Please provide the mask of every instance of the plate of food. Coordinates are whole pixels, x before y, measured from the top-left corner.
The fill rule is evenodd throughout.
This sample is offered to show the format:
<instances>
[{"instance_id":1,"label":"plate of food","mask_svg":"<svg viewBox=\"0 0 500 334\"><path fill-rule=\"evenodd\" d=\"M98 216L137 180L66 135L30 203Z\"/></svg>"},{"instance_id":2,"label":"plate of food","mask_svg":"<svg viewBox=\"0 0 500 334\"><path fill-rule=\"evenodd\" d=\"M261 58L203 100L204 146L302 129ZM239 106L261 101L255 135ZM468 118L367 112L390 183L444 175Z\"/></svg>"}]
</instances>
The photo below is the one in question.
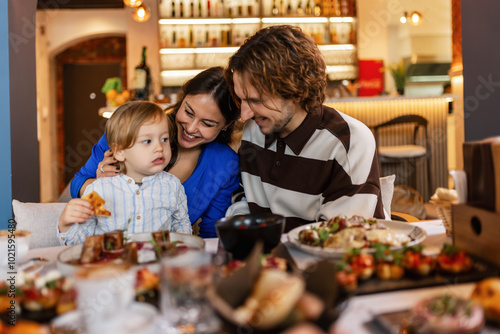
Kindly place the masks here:
<instances>
[{"instance_id":1,"label":"plate of food","mask_svg":"<svg viewBox=\"0 0 500 334\"><path fill-rule=\"evenodd\" d=\"M100 235L96 235L87 237L84 243L72 246L64 250L58 255L57 266L61 273L66 276L74 274L77 270L84 266L88 267L92 266L105 265L111 263L128 263L141 267L146 266L153 272L159 272L159 256L165 252L180 252L192 249L203 249L205 243L203 239L197 236L180 233L166 231L150 232L130 234L124 236L123 231L113 231Z\"/></svg>"},{"instance_id":2,"label":"plate of food","mask_svg":"<svg viewBox=\"0 0 500 334\"><path fill-rule=\"evenodd\" d=\"M425 231L418 227L407 223L383 220L379 220L374 218L366 219L360 216L353 216L349 218L342 216L337 216L327 221L314 223L297 227L290 231L288 234L289 241L298 248L308 253L323 257L340 258L344 256L350 249L357 248L361 249L365 252L371 253L375 252L375 244L379 243L390 246L391 249L400 249L404 246L414 246L420 244L426 237Z\"/></svg>"}]
</instances>

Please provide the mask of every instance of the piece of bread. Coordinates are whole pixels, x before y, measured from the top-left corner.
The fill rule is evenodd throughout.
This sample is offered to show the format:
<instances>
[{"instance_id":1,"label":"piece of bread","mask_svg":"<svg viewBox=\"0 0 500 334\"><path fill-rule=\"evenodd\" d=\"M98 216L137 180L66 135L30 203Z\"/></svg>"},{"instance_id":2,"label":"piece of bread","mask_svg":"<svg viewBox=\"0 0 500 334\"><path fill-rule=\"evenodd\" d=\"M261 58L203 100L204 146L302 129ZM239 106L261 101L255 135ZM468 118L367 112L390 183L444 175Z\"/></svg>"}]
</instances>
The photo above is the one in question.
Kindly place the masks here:
<instances>
[{"instance_id":1,"label":"piece of bread","mask_svg":"<svg viewBox=\"0 0 500 334\"><path fill-rule=\"evenodd\" d=\"M111 216L111 213L107 210L106 210L104 206L105 202L104 198L103 200L98 193L94 191L92 191L92 192L83 196L82 195L82 199L86 200L92 204L94 211L95 215Z\"/></svg>"},{"instance_id":2,"label":"piece of bread","mask_svg":"<svg viewBox=\"0 0 500 334\"><path fill-rule=\"evenodd\" d=\"M471 299L479 303L483 308L487 319L496 323L500 325L500 278L497 277L493 278L488 278L478 282L476 286L471 295Z\"/></svg>"},{"instance_id":3,"label":"piece of bread","mask_svg":"<svg viewBox=\"0 0 500 334\"><path fill-rule=\"evenodd\" d=\"M255 284L251 294L242 306L238 307L235 311L235 315L237 322L247 324L255 328L264 329L270 329L280 324L291 312L303 294L305 289L305 282L298 276L276 269L266 269L261 272Z\"/></svg>"}]
</instances>

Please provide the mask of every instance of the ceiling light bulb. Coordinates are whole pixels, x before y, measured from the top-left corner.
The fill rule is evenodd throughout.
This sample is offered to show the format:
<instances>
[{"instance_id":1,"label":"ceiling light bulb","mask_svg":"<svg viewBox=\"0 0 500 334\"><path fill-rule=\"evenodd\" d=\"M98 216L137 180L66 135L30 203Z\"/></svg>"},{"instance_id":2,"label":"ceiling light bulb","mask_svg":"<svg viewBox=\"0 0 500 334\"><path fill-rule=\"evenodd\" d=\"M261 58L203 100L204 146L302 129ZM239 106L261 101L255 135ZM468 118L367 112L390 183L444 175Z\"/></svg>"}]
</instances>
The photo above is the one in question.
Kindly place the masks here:
<instances>
[{"instance_id":1,"label":"ceiling light bulb","mask_svg":"<svg viewBox=\"0 0 500 334\"><path fill-rule=\"evenodd\" d=\"M138 22L145 22L150 18L151 14L150 9L146 6L142 5L134 9L133 14L133 19Z\"/></svg>"},{"instance_id":2,"label":"ceiling light bulb","mask_svg":"<svg viewBox=\"0 0 500 334\"><path fill-rule=\"evenodd\" d=\"M411 23L416 26L421 24L422 22L422 15L418 12L414 11L411 15Z\"/></svg>"},{"instance_id":3,"label":"ceiling light bulb","mask_svg":"<svg viewBox=\"0 0 500 334\"><path fill-rule=\"evenodd\" d=\"M404 24L407 22L408 15L409 14L405 11L403 15L400 17L400 21L403 25Z\"/></svg>"},{"instance_id":4,"label":"ceiling light bulb","mask_svg":"<svg viewBox=\"0 0 500 334\"><path fill-rule=\"evenodd\" d=\"M124 4L127 6L135 8L141 6L143 2L142 0L123 0Z\"/></svg>"}]
</instances>

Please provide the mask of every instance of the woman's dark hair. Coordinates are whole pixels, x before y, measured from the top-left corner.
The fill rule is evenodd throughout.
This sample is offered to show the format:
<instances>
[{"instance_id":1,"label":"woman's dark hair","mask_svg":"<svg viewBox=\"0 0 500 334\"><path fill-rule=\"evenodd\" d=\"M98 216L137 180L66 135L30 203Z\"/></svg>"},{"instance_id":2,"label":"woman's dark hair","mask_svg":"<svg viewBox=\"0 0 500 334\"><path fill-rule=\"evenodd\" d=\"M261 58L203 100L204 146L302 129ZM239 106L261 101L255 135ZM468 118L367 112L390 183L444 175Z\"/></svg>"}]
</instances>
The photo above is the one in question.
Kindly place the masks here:
<instances>
[{"instance_id":1,"label":"woman's dark hair","mask_svg":"<svg viewBox=\"0 0 500 334\"><path fill-rule=\"evenodd\" d=\"M221 67L213 67L202 71L183 85L179 94L178 102L170 108L171 112L170 115L174 118L187 95L210 94L213 98L220 110L228 125L228 127L223 131L221 131L215 140L226 145L230 143L232 134L234 129L235 121L239 119L240 115L240 111L233 99L224 76L224 69Z\"/></svg>"}]
</instances>

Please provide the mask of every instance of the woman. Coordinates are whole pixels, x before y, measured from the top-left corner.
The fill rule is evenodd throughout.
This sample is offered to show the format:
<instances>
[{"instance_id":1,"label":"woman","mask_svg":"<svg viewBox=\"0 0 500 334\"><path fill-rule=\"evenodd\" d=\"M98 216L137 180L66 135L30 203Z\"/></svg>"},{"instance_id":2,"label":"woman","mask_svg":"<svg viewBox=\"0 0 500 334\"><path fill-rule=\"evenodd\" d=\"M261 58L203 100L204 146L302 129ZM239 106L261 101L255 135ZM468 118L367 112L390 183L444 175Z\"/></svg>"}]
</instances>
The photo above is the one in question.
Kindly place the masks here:
<instances>
[{"instance_id":1,"label":"woman","mask_svg":"<svg viewBox=\"0 0 500 334\"><path fill-rule=\"evenodd\" d=\"M230 204L233 191L237 189L239 184L239 163L237 154L228 146L232 135L235 123L239 117L239 111L232 98L225 80L222 67L213 67L202 72L184 84L178 102L169 109L170 114L175 120L177 131L177 139L172 141L173 157L177 152L177 160L166 167L170 173L178 177L184 186L187 199L189 217L192 224L199 221L199 235L204 238L211 237L216 237L215 221L223 217ZM93 148L92 155L87 162L75 176L71 183L71 197L78 197L82 195L86 186L94 181L96 177L105 177L114 176L120 173L119 167L113 166L117 161L113 158L104 135Z\"/></svg>"}]
</instances>

